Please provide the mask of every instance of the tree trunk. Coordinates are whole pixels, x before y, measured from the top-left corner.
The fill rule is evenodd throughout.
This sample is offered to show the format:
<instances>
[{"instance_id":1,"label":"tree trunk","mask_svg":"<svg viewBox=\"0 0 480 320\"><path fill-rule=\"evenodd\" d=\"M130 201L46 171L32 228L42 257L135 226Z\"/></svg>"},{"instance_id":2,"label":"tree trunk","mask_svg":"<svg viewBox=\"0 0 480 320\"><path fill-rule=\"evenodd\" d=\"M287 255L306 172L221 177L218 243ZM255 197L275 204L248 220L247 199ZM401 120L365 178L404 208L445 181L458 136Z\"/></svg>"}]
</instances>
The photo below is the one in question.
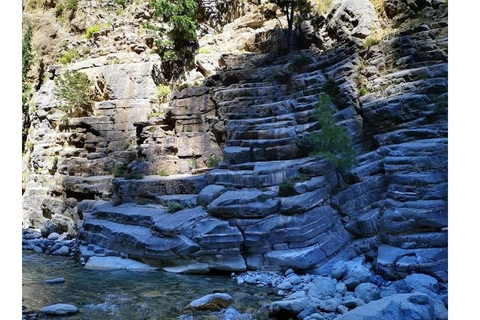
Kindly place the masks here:
<instances>
[{"instance_id":1,"label":"tree trunk","mask_svg":"<svg viewBox=\"0 0 480 320\"><path fill-rule=\"evenodd\" d=\"M288 49L288 53L292 52L292 45L293 39L292 41L293 35L292 33L293 29L293 25L294 11L294 7L292 2L292 5L289 10L290 10L287 14L288 29L287 33Z\"/></svg>"}]
</instances>

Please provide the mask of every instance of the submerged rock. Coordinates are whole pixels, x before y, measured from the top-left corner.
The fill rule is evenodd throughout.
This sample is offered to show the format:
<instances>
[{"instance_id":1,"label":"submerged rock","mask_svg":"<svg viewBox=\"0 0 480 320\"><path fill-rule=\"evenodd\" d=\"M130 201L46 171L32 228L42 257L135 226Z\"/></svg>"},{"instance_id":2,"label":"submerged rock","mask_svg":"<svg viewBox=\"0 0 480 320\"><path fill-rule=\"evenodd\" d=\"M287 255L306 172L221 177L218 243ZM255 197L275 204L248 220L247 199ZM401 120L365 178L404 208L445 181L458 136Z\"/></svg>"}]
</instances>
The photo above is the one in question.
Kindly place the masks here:
<instances>
[{"instance_id":1,"label":"submerged rock","mask_svg":"<svg viewBox=\"0 0 480 320\"><path fill-rule=\"evenodd\" d=\"M233 303L233 299L230 295L223 293L213 293L215 294L210 294L195 300L188 304L184 309L191 310L205 310L218 311L226 308Z\"/></svg>"},{"instance_id":2,"label":"submerged rock","mask_svg":"<svg viewBox=\"0 0 480 320\"><path fill-rule=\"evenodd\" d=\"M105 257L91 256L85 266L86 269L99 270L107 270L124 269L132 271L151 271L156 270L156 268L140 262L134 260L111 256Z\"/></svg>"},{"instance_id":3,"label":"submerged rock","mask_svg":"<svg viewBox=\"0 0 480 320\"><path fill-rule=\"evenodd\" d=\"M71 315L75 314L79 312L79 310L76 306L68 304L59 303L42 308L39 312L41 314L45 314L51 316L60 316Z\"/></svg>"}]
</instances>

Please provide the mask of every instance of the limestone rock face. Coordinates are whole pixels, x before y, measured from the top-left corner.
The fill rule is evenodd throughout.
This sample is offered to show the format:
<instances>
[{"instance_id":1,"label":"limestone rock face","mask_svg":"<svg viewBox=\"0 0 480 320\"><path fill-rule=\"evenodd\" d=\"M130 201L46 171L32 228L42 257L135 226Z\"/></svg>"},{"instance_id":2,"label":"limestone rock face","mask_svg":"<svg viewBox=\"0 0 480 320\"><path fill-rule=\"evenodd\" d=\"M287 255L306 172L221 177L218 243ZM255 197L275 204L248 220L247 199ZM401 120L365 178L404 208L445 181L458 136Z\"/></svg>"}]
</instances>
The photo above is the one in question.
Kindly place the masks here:
<instances>
[{"instance_id":1,"label":"limestone rock face","mask_svg":"<svg viewBox=\"0 0 480 320\"><path fill-rule=\"evenodd\" d=\"M154 41L159 35L154 29L137 26L162 27L152 20L146 4L130 3L125 16L114 17L110 8L101 16L92 15L81 21L80 12L102 8L98 1L81 1L78 17L73 18L72 29L82 33L87 25L112 18L112 23L87 40L63 29L49 35L66 33L70 42L80 53L67 67L51 63L42 69L49 74L36 85L23 162L24 166L23 227L44 227L43 234L67 232L74 237L77 229L81 248L96 245L173 272L195 272L260 270L265 271L306 270L320 273L331 272L340 283L325 283L322 297L328 300L357 289L357 297L322 304L321 310L347 312L350 305L360 309L365 301L379 306L375 314L383 316L385 311L377 295L374 271L390 281L405 278L410 290L429 290L448 280L448 164L448 12L436 1L385 0L385 14L379 15L369 0L338 0L325 15L303 15L294 34L294 48L307 48L284 56L274 53L284 45L285 33L277 25L286 23L283 15L264 12L264 2L241 4L236 1L200 1L199 53L195 60L196 70L188 71L166 96L157 96L157 85L166 83L163 75L167 66L155 52ZM355 166L340 176L326 159L311 157L299 141L309 133L321 131L315 117L319 93L330 93L335 122L349 132L356 155ZM68 69L87 73L100 96L89 116L66 118L55 107L54 80ZM302 296L273 306L269 312L295 317L308 306ZM407 304L412 315L429 316L429 302L420 297L412 302L398 296L389 300L392 306ZM143 174L143 178L112 177L122 163L127 170ZM384 28L388 36L366 43L376 28ZM421 22L410 18L417 14L423 17ZM385 289L380 296L394 293Z\"/></svg>"}]
</instances>

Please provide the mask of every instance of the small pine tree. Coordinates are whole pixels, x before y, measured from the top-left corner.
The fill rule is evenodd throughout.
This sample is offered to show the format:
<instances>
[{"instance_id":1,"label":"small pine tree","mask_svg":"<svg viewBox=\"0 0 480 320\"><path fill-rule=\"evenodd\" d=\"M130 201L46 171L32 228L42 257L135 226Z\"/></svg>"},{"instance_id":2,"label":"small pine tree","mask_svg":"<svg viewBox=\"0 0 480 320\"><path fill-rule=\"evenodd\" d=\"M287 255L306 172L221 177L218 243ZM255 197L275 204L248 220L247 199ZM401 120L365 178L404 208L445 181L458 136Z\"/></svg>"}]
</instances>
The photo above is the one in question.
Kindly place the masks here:
<instances>
[{"instance_id":1,"label":"small pine tree","mask_svg":"<svg viewBox=\"0 0 480 320\"><path fill-rule=\"evenodd\" d=\"M321 130L310 134L300 141L300 145L309 150L309 155L316 157L323 157L335 168L337 177L337 184L340 184L340 175L344 181L343 173L351 168L355 163L355 152L352 147L352 142L346 128L337 125L333 116L333 110L328 107L332 103L331 98L325 94L319 96L319 102L315 111L315 119L317 120Z\"/></svg>"},{"instance_id":2,"label":"small pine tree","mask_svg":"<svg viewBox=\"0 0 480 320\"><path fill-rule=\"evenodd\" d=\"M86 74L78 71L67 71L63 74L55 79L55 83L54 94L55 98L61 102L56 107L60 110L64 111L68 116L85 116L91 113L94 101L96 96L92 83Z\"/></svg>"}]
</instances>

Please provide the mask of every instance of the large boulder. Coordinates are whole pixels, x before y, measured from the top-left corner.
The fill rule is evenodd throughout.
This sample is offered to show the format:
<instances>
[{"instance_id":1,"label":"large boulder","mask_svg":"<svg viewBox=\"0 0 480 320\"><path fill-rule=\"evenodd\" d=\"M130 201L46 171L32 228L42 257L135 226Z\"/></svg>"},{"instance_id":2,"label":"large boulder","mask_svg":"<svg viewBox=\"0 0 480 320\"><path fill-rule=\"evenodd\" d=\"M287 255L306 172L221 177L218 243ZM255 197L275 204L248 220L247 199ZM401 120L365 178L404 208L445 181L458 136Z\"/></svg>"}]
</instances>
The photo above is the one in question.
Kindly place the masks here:
<instances>
[{"instance_id":1,"label":"large boulder","mask_svg":"<svg viewBox=\"0 0 480 320\"><path fill-rule=\"evenodd\" d=\"M371 270L367 266L363 264L363 258L358 258L353 260L345 262L343 261L339 261L333 266L332 271L332 275L336 278L343 281L347 287L351 290L355 289L360 283L370 282L373 276Z\"/></svg>"},{"instance_id":2,"label":"large boulder","mask_svg":"<svg viewBox=\"0 0 480 320\"><path fill-rule=\"evenodd\" d=\"M435 319L434 308L430 298L426 294L420 293L415 293L413 294L396 294L380 299L358 307L335 319L338 320L360 320L379 319L400 320L423 319Z\"/></svg>"},{"instance_id":3,"label":"large boulder","mask_svg":"<svg viewBox=\"0 0 480 320\"><path fill-rule=\"evenodd\" d=\"M367 0L344 0L335 10L335 6L328 18L327 30L330 34L334 34L337 39L343 40L350 36L365 38L369 35L371 30L379 26L379 21L375 11L375 9L371 2Z\"/></svg>"}]
</instances>

